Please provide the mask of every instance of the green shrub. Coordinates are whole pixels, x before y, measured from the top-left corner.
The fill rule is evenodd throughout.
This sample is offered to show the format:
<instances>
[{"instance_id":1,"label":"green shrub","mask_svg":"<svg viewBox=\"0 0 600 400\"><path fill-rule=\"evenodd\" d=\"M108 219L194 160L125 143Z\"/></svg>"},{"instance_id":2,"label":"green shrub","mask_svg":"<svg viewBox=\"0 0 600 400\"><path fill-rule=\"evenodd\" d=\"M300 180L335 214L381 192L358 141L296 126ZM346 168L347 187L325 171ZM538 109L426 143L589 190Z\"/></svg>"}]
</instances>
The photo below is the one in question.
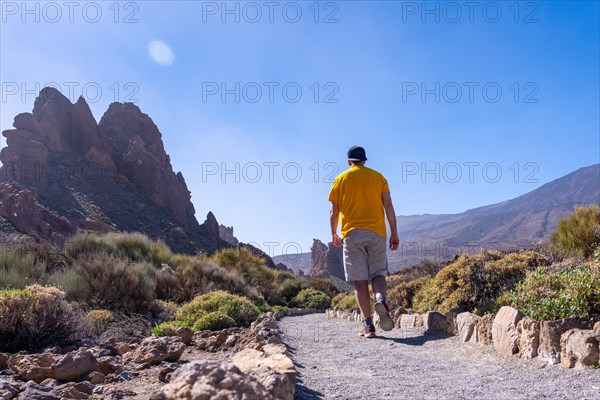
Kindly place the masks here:
<instances>
[{"instance_id":1,"label":"green shrub","mask_svg":"<svg viewBox=\"0 0 600 400\"><path fill-rule=\"evenodd\" d=\"M289 271L276 271L276 282L280 284L288 280L298 280L298 279L294 273Z\"/></svg>"},{"instance_id":2,"label":"green shrub","mask_svg":"<svg viewBox=\"0 0 600 400\"><path fill-rule=\"evenodd\" d=\"M333 298L331 302L331 307L335 308L346 309L358 309L359 307L356 298L355 294L351 293L340 293Z\"/></svg>"},{"instance_id":3,"label":"green shrub","mask_svg":"<svg viewBox=\"0 0 600 400\"><path fill-rule=\"evenodd\" d=\"M85 316L76 306L65 301L65 294L56 288L33 285L24 289L0 291L0 351L6 351L13 352L21 350L34 350L47 345L60 345L74 339L80 334Z\"/></svg>"},{"instance_id":4,"label":"green shrub","mask_svg":"<svg viewBox=\"0 0 600 400\"><path fill-rule=\"evenodd\" d=\"M303 289L303 285L302 281L296 278L289 278L285 280L280 284L280 292L282 297L288 302L292 299Z\"/></svg>"},{"instance_id":5,"label":"green shrub","mask_svg":"<svg viewBox=\"0 0 600 400\"><path fill-rule=\"evenodd\" d=\"M219 330L228 328L236 326L236 321L228 315L218 311L206 314L197 319L193 326L193 331L210 330Z\"/></svg>"},{"instance_id":6,"label":"green shrub","mask_svg":"<svg viewBox=\"0 0 600 400\"><path fill-rule=\"evenodd\" d=\"M74 268L68 268L62 271L57 271L46 277L45 282L47 284L59 288L67 294L67 299L71 301L75 301L83 303L87 303L90 298L90 286L81 274Z\"/></svg>"},{"instance_id":7,"label":"green shrub","mask_svg":"<svg viewBox=\"0 0 600 400\"><path fill-rule=\"evenodd\" d=\"M163 263L167 263L171 255L169 247L159 240L152 240L146 236L140 233L110 233L106 235L114 245L119 256L133 262L146 262L158 267Z\"/></svg>"},{"instance_id":8,"label":"green shrub","mask_svg":"<svg viewBox=\"0 0 600 400\"><path fill-rule=\"evenodd\" d=\"M225 268L236 268L240 265L256 265L254 266L264 265L264 260L261 258L253 254L248 248L242 247L237 247L235 248L230 248L222 249L214 253L211 258L219 265Z\"/></svg>"},{"instance_id":9,"label":"green shrub","mask_svg":"<svg viewBox=\"0 0 600 400\"><path fill-rule=\"evenodd\" d=\"M145 262L127 262L106 253L80 255L74 267L77 272L89 286L89 297L84 301L89 305L94 307L133 312L144 312L155 298L155 284L154 276L155 270L153 266Z\"/></svg>"},{"instance_id":10,"label":"green shrub","mask_svg":"<svg viewBox=\"0 0 600 400\"><path fill-rule=\"evenodd\" d=\"M471 256L465 254L449 265L443 268L437 275L422 286L415 294L413 298L413 308L421 314L432 309L445 313L452 309L460 307L472 310L477 313L482 313L489 309L501 293L507 290L513 289L517 282L524 278L527 272L547 264L547 260L539 254L531 251L505 254L499 252L486 252Z\"/></svg>"},{"instance_id":11,"label":"green shrub","mask_svg":"<svg viewBox=\"0 0 600 400\"><path fill-rule=\"evenodd\" d=\"M276 280L278 276L278 272L266 266L265 262L262 258L255 255L248 249L243 246L238 248L231 248L223 249L214 253L211 259L216 264L230 272L243 278L243 281L261 295L263 299L267 300L271 304L278 304L280 301L277 295L278 291L278 286Z\"/></svg>"},{"instance_id":12,"label":"green shrub","mask_svg":"<svg viewBox=\"0 0 600 400\"><path fill-rule=\"evenodd\" d=\"M2 246L0 249L0 289L21 289L29 285L39 283L43 278L45 269L45 265L28 246L21 246L17 247L7 246Z\"/></svg>"},{"instance_id":13,"label":"green shrub","mask_svg":"<svg viewBox=\"0 0 600 400\"><path fill-rule=\"evenodd\" d=\"M433 278L425 276L423 277L408 281L401 281L388 291L387 296L387 301L390 308L393 309L399 307L409 309L413 308L413 299L416 293Z\"/></svg>"},{"instance_id":14,"label":"green shrub","mask_svg":"<svg viewBox=\"0 0 600 400\"><path fill-rule=\"evenodd\" d=\"M101 253L114 254L116 250L112 244L106 239L105 235L92 233L82 233L69 237L66 242L64 247L65 255L71 259L76 259L81 255Z\"/></svg>"},{"instance_id":15,"label":"green shrub","mask_svg":"<svg viewBox=\"0 0 600 400\"><path fill-rule=\"evenodd\" d=\"M227 293L222 291L216 291L204 295L198 296L188 303L182 305L176 314L176 319L190 326L194 326L195 322L205 315L214 312L220 312L227 315L233 319L236 326L247 326L257 318L259 314L259 309L251 301L244 297Z\"/></svg>"},{"instance_id":16,"label":"green shrub","mask_svg":"<svg viewBox=\"0 0 600 400\"><path fill-rule=\"evenodd\" d=\"M154 336L159 336L157 337L166 336L177 336L177 329L182 325L175 321L167 321L155 326L150 333Z\"/></svg>"},{"instance_id":17,"label":"green shrub","mask_svg":"<svg viewBox=\"0 0 600 400\"><path fill-rule=\"evenodd\" d=\"M600 318L600 272L596 269L585 267L567 269L554 273L548 273L545 268L538 268L525 279L517 285L515 289L502 294L497 301L497 307L508 304L534 319L541 320L552 320L575 316L596 319Z\"/></svg>"},{"instance_id":18,"label":"green shrub","mask_svg":"<svg viewBox=\"0 0 600 400\"><path fill-rule=\"evenodd\" d=\"M326 294L320 291L313 289L303 289L298 295L294 297L290 303L291 307L307 308L311 308L319 310L324 310L330 307L331 303L331 298Z\"/></svg>"},{"instance_id":19,"label":"green shrub","mask_svg":"<svg viewBox=\"0 0 600 400\"><path fill-rule=\"evenodd\" d=\"M590 205L576 208L574 212L569 216L560 220L556 231L551 235L550 239L554 247L571 251L582 257L589 258L593 255L595 247L600 244L600 208L595 203Z\"/></svg>"},{"instance_id":20,"label":"green shrub","mask_svg":"<svg viewBox=\"0 0 600 400\"><path fill-rule=\"evenodd\" d=\"M311 278L306 279L306 283L302 286L305 288L310 288L324 293L331 299L341 292L330 280L321 278Z\"/></svg>"}]
</instances>

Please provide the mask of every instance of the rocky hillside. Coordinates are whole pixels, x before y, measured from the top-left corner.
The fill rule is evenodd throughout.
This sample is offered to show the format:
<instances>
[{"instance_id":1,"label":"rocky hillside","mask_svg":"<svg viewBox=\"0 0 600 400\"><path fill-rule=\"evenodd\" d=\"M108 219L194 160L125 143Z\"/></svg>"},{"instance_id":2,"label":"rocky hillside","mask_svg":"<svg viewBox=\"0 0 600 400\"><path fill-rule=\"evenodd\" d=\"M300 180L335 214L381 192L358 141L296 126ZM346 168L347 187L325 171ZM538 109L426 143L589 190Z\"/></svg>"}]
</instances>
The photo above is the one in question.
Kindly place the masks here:
<instances>
[{"instance_id":1,"label":"rocky hillside","mask_svg":"<svg viewBox=\"0 0 600 400\"><path fill-rule=\"evenodd\" d=\"M82 230L99 231L138 231L163 240L176 252L194 253L200 250L210 252L230 245L221 239L216 218L210 212L202 225L198 223L185 180L181 172L175 173L163 145L161 133L150 117L132 103L112 103L97 124L85 100L81 97L74 105L55 88L43 88L36 99L32 113L21 113L14 118L13 129L2 131L7 140L7 145L0 153L0 240L5 243L47 239L59 245L64 243L66 237Z\"/></svg>"}]
</instances>

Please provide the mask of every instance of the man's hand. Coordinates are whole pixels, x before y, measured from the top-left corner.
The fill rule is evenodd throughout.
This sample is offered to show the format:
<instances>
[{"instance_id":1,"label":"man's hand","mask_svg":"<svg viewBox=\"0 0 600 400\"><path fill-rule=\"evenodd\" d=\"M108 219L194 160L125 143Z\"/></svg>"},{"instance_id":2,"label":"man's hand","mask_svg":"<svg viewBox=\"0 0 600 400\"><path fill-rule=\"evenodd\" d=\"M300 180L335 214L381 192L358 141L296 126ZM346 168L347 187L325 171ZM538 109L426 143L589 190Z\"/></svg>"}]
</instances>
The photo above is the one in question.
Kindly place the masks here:
<instances>
[{"instance_id":1,"label":"man's hand","mask_svg":"<svg viewBox=\"0 0 600 400\"><path fill-rule=\"evenodd\" d=\"M389 246L390 250L397 250L399 245L399 239L397 234L396 233L392 233L392 234L389 241Z\"/></svg>"},{"instance_id":2,"label":"man's hand","mask_svg":"<svg viewBox=\"0 0 600 400\"><path fill-rule=\"evenodd\" d=\"M334 233L332 236L332 241L334 246L336 247L340 247L342 246L342 242L340 238L337 233Z\"/></svg>"}]
</instances>

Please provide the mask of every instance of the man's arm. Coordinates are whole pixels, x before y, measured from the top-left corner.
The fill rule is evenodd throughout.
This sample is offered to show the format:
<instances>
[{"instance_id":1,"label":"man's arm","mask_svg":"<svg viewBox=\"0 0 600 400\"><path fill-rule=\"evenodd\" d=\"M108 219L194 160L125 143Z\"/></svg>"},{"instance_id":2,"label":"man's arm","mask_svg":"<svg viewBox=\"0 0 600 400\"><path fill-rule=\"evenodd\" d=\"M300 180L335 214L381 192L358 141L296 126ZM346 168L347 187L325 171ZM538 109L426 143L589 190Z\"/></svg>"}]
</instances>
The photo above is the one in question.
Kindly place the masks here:
<instances>
[{"instance_id":1,"label":"man's arm","mask_svg":"<svg viewBox=\"0 0 600 400\"><path fill-rule=\"evenodd\" d=\"M332 241L335 247L340 247L342 244L341 239L338 237L337 230L339 218L339 205L333 201L330 213L330 222L332 237Z\"/></svg>"},{"instance_id":2,"label":"man's arm","mask_svg":"<svg viewBox=\"0 0 600 400\"><path fill-rule=\"evenodd\" d=\"M382 199L385 211L389 225L391 230L391 234L389 244L390 250L397 250L399 245L399 240L397 230L397 226L396 217L394 209L391 198L391 194L388 192L382 192Z\"/></svg>"}]
</instances>

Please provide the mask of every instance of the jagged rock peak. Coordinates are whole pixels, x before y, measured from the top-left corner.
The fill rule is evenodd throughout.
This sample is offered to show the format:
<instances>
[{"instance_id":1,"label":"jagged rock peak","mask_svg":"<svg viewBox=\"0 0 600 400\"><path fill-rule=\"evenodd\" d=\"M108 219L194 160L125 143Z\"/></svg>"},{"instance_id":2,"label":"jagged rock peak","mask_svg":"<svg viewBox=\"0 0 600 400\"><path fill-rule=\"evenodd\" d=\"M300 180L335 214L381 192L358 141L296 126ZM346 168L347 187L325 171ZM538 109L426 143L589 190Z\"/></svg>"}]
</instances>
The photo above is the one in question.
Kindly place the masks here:
<instances>
[{"instance_id":1,"label":"jagged rock peak","mask_svg":"<svg viewBox=\"0 0 600 400\"><path fill-rule=\"evenodd\" d=\"M345 281L344 267L343 267L342 248L335 247L331 241L326 245L317 239L313 239L313 244L311 247L311 267L309 272L309 276L327 278L333 276Z\"/></svg>"},{"instance_id":2,"label":"jagged rock peak","mask_svg":"<svg viewBox=\"0 0 600 400\"><path fill-rule=\"evenodd\" d=\"M0 151L2 184L19 183L4 187L0 192L4 197L16 196L24 198L32 192L28 204L39 202L41 209L51 209L57 216L67 216L64 223L51 220L48 213L38 213L37 222L29 228L41 236L47 237L59 232L64 235L86 227L99 225L95 221L118 230L147 232L151 237L160 238L192 253L200 249L210 252L229 245L219 237L219 224L210 212L205 224L199 226L183 174L174 172L169 157L165 151L161 133L150 117L132 103L112 103L98 124L83 96L73 104L55 88L47 87L41 90L31 113L20 113L14 118L13 128L1 132L7 139L7 146ZM10 222L18 232L30 234L22 230L28 225L25 220L15 221L8 207L0 208L0 217ZM71 170L94 172L94 178L84 174L72 174ZM64 179L53 179L57 174Z\"/></svg>"},{"instance_id":3,"label":"jagged rock peak","mask_svg":"<svg viewBox=\"0 0 600 400\"><path fill-rule=\"evenodd\" d=\"M238 239L234 236L234 231L233 227L228 227L224 225L220 224L222 225L219 225L219 232L221 239L229 243L230 244L236 246L234 245L240 244L239 243Z\"/></svg>"}]
</instances>

